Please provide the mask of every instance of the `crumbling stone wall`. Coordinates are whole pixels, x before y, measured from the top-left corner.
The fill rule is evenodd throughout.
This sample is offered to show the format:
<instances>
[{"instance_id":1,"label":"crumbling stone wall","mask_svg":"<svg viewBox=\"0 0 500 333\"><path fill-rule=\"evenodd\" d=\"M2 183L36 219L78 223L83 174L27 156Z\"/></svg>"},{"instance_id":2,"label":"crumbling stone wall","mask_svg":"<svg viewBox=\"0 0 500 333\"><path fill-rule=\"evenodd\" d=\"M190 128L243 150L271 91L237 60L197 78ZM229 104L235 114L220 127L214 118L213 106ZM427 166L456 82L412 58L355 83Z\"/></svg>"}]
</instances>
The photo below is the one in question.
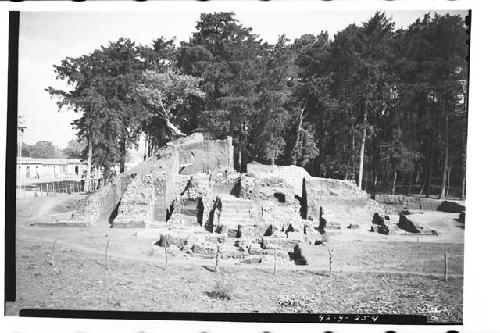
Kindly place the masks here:
<instances>
[{"instance_id":1,"label":"crumbling stone wall","mask_svg":"<svg viewBox=\"0 0 500 333\"><path fill-rule=\"evenodd\" d=\"M387 210L394 214L396 214L405 209L416 210L438 210L438 208L442 202L442 200L434 199L432 198L414 197L399 195L378 194L374 196L374 200L382 204L385 208Z\"/></svg>"},{"instance_id":2,"label":"crumbling stone wall","mask_svg":"<svg viewBox=\"0 0 500 333\"><path fill-rule=\"evenodd\" d=\"M276 177L256 177L242 176L241 181L240 197L255 200L269 200L277 202L277 203L292 204L296 202L295 194L293 186L284 179Z\"/></svg>"},{"instance_id":3,"label":"crumbling stone wall","mask_svg":"<svg viewBox=\"0 0 500 333\"><path fill-rule=\"evenodd\" d=\"M71 218L71 223L76 223L93 224L101 222L108 222L117 205L126 191L131 179L130 174L124 173L115 178L109 183L103 186L99 191L88 196L85 203L80 210L74 213Z\"/></svg>"},{"instance_id":4,"label":"crumbling stone wall","mask_svg":"<svg viewBox=\"0 0 500 333\"><path fill-rule=\"evenodd\" d=\"M198 224L202 226L206 226L208 219L208 211L212 197L210 186L210 174L198 173L191 176L186 176L178 175L176 179L176 187L177 195L174 204L174 213L171 217L171 220L176 221L182 221L191 224Z\"/></svg>"},{"instance_id":5,"label":"crumbling stone wall","mask_svg":"<svg viewBox=\"0 0 500 333\"><path fill-rule=\"evenodd\" d=\"M233 195L239 198L241 191L241 175L234 170L225 170L221 172L210 173L210 189L213 195Z\"/></svg>"},{"instance_id":6,"label":"crumbling stone wall","mask_svg":"<svg viewBox=\"0 0 500 333\"><path fill-rule=\"evenodd\" d=\"M381 205L370 199L368 194L358 188L354 182L343 180L329 179L314 177L304 180L304 198L306 214L307 219L315 220L319 220L327 227L337 228L346 227L351 224L370 224L374 213L384 211Z\"/></svg>"},{"instance_id":7,"label":"crumbling stone wall","mask_svg":"<svg viewBox=\"0 0 500 333\"><path fill-rule=\"evenodd\" d=\"M166 208L175 198L175 177L179 169L178 156L177 148L173 145L167 145L154 155L132 170L130 172L132 179L127 189L120 202L117 216L113 222L113 227L144 226L152 222L155 218L166 221ZM155 198L158 194L163 195L164 193L165 197ZM158 186L165 186L165 190L159 189Z\"/></svg>"},{"instance_id":8,"label":"crumbling stone wall","mask_svg":"<svg viewBox=\"0 0 500 333\"><path fill-rule=\"evenodd\" d=\"M302 196L302 192L303 178L308 179L312 177L309 174L304 168L292 165L290 166L265 165L254 161L248 164L247 165L247 176L251 177L260 178L277 178L281 179L286 183L292 186L295 195Z\"/></svg>"},{"instance_id":9,"label":"crumbling stone wall","mask_svg":"<svg viewBox=\"0 0 500 333\"><path fill-rule=\"evenodd\" d=\"M293 185L283 178L272 176L268 177L269 173L257 173L252 176L242 176L241 180L240 197L250 199L255 201L260 204L256 206L258 211L255 212L255 224L259 225L255 232L263 235L268 230L285 231L290 224L298 223L302 220L300 213L301 208L299 200L296 197Z\"/></svg>"},{"instance_id":10,"label":"crumbling stone wall","mask_svg":"<svg viewBox=\"0 0 500 333\"><path fill-rule=\"evenodd\" d=\"M179 151L179 162L181 166L180 174L184 175L210 171L214 172L222 170L232 170L234 167L233 159L234 149L232 145L232 141L230 137L225 140L210 140L197 142L186 144L177 144Z\"/></svg>"}]
</instances>

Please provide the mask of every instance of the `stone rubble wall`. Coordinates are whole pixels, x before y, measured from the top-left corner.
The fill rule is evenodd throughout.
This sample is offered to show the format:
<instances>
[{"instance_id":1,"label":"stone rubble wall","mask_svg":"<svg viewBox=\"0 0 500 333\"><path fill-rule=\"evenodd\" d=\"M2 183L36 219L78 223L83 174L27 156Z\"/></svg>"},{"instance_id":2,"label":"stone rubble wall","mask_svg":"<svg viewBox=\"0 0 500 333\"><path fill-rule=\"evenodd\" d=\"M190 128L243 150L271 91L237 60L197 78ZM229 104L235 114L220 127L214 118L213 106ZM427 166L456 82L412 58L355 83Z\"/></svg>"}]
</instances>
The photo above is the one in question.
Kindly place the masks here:
<instances>
[{"instance_id":1,"label":"stone rubble wall","mask_svg":"<svg viewBox=\"0 0 500 333\"><path fill-rule=\"evenodd\" d=\"M314 221L320 220L326 228L339 228L346 227L351 224L355 224L359 225L366 224L370 224L374 213L384 211L383 207L375 201L370 199L368 194L364 191L359 189L354 182L344 180L328 179L316 177L312 177L304 180L305 191L305 201L307 213L306 218Z\"/></svg>"},{"instance_id":2,"label":"stone rubble wall","mask_svg":"<svg viewBox=\"0 0 500 333\"><path fill-rule=\"evenodd\" d=\"M74 223L82 223L91 225L103 222L108 222L110 216L126 191L131 179L130 174L124 173L115 178L109 183L105 185L98 191L90 195L86 199L86 203L82 207L82 208L73 214L69 222Z\"/></svg>"},{"instance_id":3,"label":"stone rubble wall","mask_svg":"<svg viewBox=\"0 0 500 333\"><path fill-rule=\"evenodd\" d=\"M155 217L155 209L159 210L161 214L160 220L166 221L166 209L170 202L175 201L175 176L179 168L178 159L178 152L176 147L172 145L168 145L129 172L133 178L121 200L119 205L118 214L113 222L113 227L124 227L130 225L144 226L152 222ZM154 198L159 193L165 196L162 198ZM164 189L157 188L165 185Z\"/></svg>"},{"instance_id":4,"label":"stone rubble wall","mask_svg":"<svg viewBox=\"0 0 500 333\"><path fill-rule=\"evenodd\" d=\"M252 162L247 165L247 174L249 177L262 178L277 178L281 179L286 183L292 186L295 195L302 196L303 183L303 179L310 179L311 177L307 171L304 168L292 165L290 166L265 165L257 162Z\"/></svg>"},{"instance_id":5,"label":"stone rubble wall","mask_svg":"<svg viewBox=\"0 0 500 333\"><path fill-rule=\"evenodd\" d=\"M180 174L185 175L211 171L214 172L224 170L233 170L234 166L233 158L234 150L232 144L232 140L229 138L225 140L210 140L190 143L188 144L178 144L179 154L179 162L181 166Z\"/></svg>"},{"instance_id":6,"label":"stone rubble wall","mask_svg":"<svg viewBox=\"0 0 500 333\"><path fill-rule=\"evenodd\" d=\"M429 210L433 211L438 210L438 208L442 202L442 200L435 199L431 198L419 197L413 197L401 195L378 194L374 196L374 200L382 204L386 209L394 214L396 214L405 209L416 210Z\"/></svg>"}]
</instances>

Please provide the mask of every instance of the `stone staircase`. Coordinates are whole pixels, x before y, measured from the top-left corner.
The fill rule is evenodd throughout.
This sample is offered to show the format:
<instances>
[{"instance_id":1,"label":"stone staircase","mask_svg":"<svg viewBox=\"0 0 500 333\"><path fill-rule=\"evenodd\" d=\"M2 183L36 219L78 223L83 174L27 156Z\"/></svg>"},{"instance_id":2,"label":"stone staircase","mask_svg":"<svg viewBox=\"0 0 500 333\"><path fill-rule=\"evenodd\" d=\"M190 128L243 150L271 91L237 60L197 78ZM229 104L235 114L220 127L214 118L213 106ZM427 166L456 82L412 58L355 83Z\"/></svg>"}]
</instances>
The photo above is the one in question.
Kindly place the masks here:
<instances>
[{"instance_id":1,"label":"stone staircase","mask_svg":"<svg viewBox=\"0 0 500 333\"><path fill-rule=\"evenodd\" d=\"M222 205L219 223L220 225L224 225L231 229L237 229L238 225L242 225L248 224L252 222L251 216L253 207L253 202L248 199L238 198L234 196L230 195L220 196Z\"/></svg>"}]
</instances>

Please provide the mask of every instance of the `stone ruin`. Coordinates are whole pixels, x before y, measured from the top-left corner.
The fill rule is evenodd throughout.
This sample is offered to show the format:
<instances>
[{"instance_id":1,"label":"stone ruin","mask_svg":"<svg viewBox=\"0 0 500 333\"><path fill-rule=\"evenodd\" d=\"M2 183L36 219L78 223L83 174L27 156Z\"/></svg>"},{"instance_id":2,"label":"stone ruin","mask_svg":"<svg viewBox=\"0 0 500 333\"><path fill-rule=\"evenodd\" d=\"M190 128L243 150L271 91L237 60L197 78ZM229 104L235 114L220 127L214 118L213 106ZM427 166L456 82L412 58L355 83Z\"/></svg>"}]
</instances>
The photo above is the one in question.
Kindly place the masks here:
<instances>
[{"instance_id":1,"label":"stone ruin","mask_svg":"<svg viewBox=\"0 0 500 333\"><path fill-rule=\"evenodd\" d=\"M256 256L261 259L248 259L253 262L275 254L281 258L289 258L289 251L296 252L298 244L321 244L327 240L326 234L336 232L341 229L354 229L369 230L387 234L397 233L399 229L382 207L351 181L311 177L303 168L295 166L271 166L253 162L247 165L247 173L237 173L233 167L233 145L230 137L224 140L205 140L202 134L197 133L168 144L134 169L121 174L95 194L88 196L86 206L72 216L72 222L90 224L109 223L112 228L133 228L164 227L162 236L156 244L177 251L213 256L217 247L222 248L222 256L237 258Z\"/></svg>"}]
</instances>

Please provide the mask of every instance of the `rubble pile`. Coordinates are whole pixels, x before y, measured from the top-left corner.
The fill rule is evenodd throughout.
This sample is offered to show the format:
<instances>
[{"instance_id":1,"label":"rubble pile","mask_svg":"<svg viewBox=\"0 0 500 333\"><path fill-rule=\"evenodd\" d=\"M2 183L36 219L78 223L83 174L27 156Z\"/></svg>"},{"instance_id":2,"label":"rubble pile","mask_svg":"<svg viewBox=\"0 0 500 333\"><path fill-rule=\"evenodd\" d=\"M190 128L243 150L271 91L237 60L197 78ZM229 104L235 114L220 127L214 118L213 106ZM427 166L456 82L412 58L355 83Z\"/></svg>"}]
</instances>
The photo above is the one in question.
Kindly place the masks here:
<instances>
[{"instance_id":1,"label":"rubble pile","mask_svg":"<svg viewBox=\"0 0 500 333\"><path fill-rule=\"evenodd\" d=\"M401 214L399 218L399 220L398 227L401 229L410 233L416 234L429 235L438 235L438 232L425 226L420 224L413 219L412 219L410 215L405 215Z\"/></svg>"},{"instance_id":2,"label":"rubble pile","mask_svg":"<svg viewBox=\"0 0 500 333\"><path fill-rule=\"evenodd\" d=\"M332 230L346 229L349 225L365 225L365 229L369 229L372 218L374 212L384 211L382 206L370 198L366 192L359 189L354 182L346 180L327 179L314 177L304 180L304 207L306 218L315 221L321 221L321 229Z\"/></svg>"},{"instance_id":3,"label":"rubble pile","mask_svg":"<svg viewBox=\"0 0 500 333\"><path fill-rule=\"evenodd\" d=\"M397 215L389 215L381 213L374 213L372 222L373 224L371 231L377 232L383 234L389 235L398 233L399 229L398 224L398 219L399 219Z\"/></svg>"},{"instance_id":4,"label":"rubble pile","mask_svg":"<svg viewBox=\"0 0 500 333\"><path fill-rule=\"evenodd\" d=\"M205 140L202 135L196 134L170 143L137 167L121 175L97 193L89 197L89 205L74 218L92 223L101 220L109 221L113 228L162 227L161 239L153 241L155 245L166 248L171 254L197 255L211 258L218 252L223 257L245 260L265 262L275 255L284 260L294 259L293 252L300 258L300 252L313 253L314 246L327 243L334 231L357 232L370 230L389 235L397 232L402 227L411 229L411 223L387 213L381 205L373 200L352 181L311 177L303 168L295 166L271 166L253 162L247 165L247 173L236 172L233 168L233 150L231 138L224 140ZM423 231L413 224L415 230Z\"/></svg>"}]
</instances>

